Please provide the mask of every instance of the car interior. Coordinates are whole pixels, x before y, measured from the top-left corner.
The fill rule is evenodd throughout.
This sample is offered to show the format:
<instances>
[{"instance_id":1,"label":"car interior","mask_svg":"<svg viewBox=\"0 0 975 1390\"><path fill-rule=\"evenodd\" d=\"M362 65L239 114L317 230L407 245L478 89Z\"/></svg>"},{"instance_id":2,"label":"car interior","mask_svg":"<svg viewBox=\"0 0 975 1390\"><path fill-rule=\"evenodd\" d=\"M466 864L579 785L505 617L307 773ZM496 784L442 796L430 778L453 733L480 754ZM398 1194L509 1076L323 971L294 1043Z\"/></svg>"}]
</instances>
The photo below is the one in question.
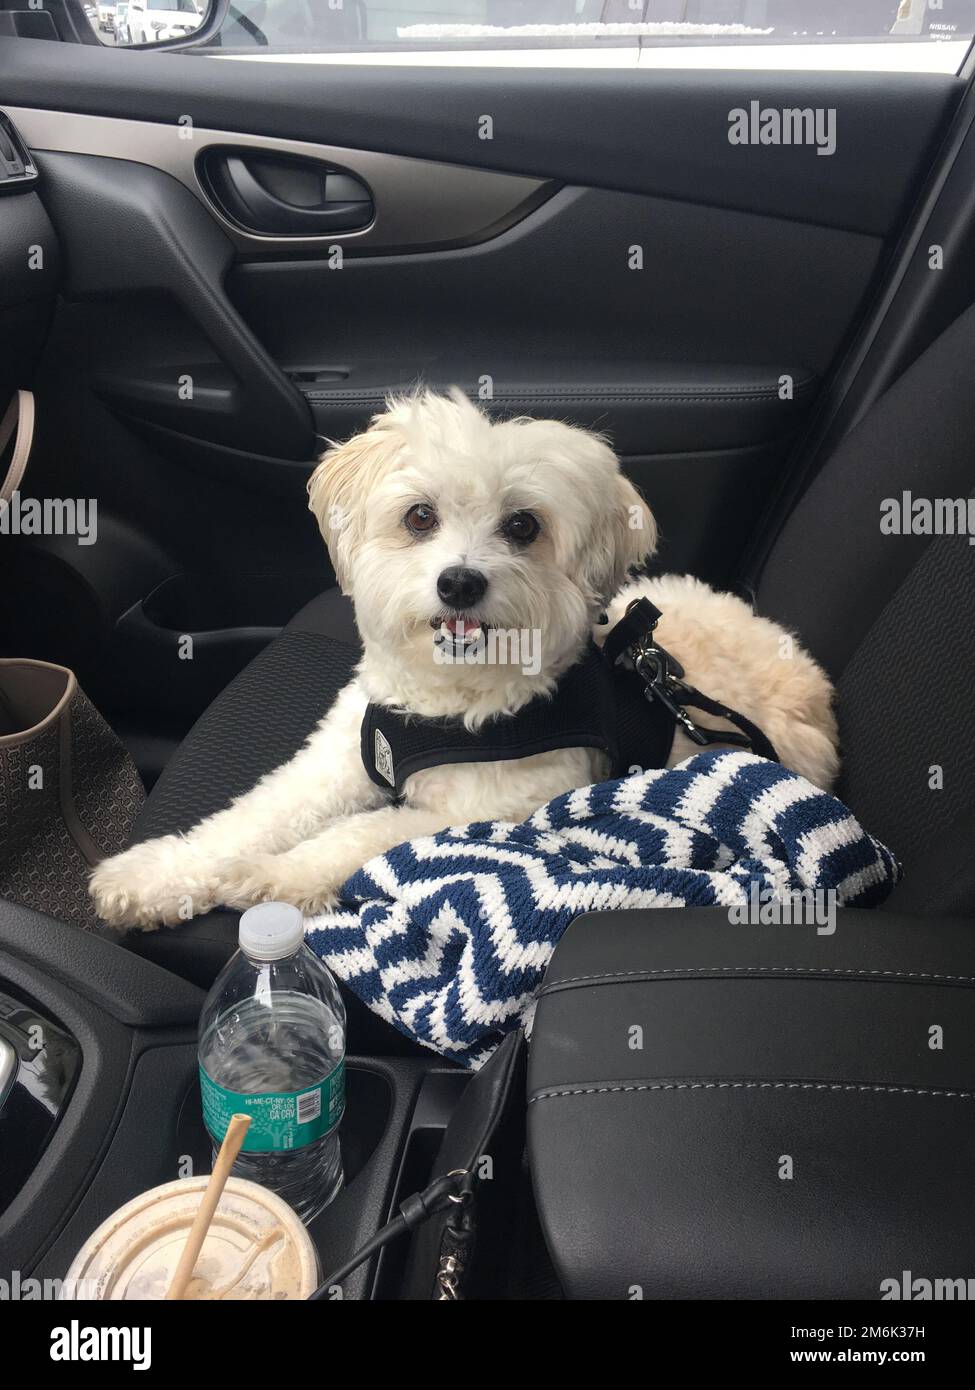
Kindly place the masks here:
<instances>
[{"instance_id":1,"label":"car interior","mask_svg":"<svg viewBox=\"0 0 975 1390\"><path fill-rule=\"evenodd\" d=\"M837 796L902 862L903 880L879 910L840 909L832 936L771 925L731 926L723 909L684 907L583 914L552 957L530 1030L473 1075L402 1035L344 988L348 1031L342 1191L310 1227L324 1274L352 1259L417 1191L490 1145L494 1163L465 1299L865 1300L901 1270L967 1277L975 1256L975 1014L975 740L966 704L975 676L975 540L918 527L890 535L880 524L885 499L969 499L975 482L975 102L970 73L869 67L660 67L245 61L204 44L118 51L84 30L81 6L62 0L45 8L55 33L0 23L0 416L19 391L32 394L33 440L18 491L35 499L97 499L97 540L9 517L0 529L0 656L65 666L133 759L146 794L127 843L187 830L294 755L337 695L359 643L309 507L305 485L321 450L363 428L392 392L457 386L494 414L554 417L604 432L660 523L655 572L685 572L740 595L797 635L835 682L843 761ZM169 929L120 933L11 900L0 904L0 1272L59 1280L96 1227L137 1194L211 1164L197 1081L197 1028L205 994L236 948L239 913L221 908ZM430 1223L374 1250L342 1280L342 1298L363 1301L449 1298ZM730 110L832 111L836 150L728 140ZM619 1018L642 1023L643 1050L628 1058L607 1042ZM775 1180L782 1155L793 1158L796 1180Z\"/></svg>"}]
</instances>

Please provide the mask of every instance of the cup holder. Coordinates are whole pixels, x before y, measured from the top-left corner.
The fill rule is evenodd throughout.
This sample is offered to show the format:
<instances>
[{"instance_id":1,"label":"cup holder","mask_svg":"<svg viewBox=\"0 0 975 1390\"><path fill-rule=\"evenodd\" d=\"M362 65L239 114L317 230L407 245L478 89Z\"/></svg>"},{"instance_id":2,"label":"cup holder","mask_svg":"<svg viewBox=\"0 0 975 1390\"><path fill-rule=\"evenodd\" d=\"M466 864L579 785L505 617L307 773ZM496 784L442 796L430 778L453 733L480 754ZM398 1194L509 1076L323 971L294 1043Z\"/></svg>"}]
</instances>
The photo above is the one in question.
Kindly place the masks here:
<instances>
[{"instance_id":1,"label":"cup holder","mask_svg":"<svg viewBox=\"0 0 975 1390\"><path fill-rule=\"evenodd\" d=\"M134 696L150 707L157 705L162 691L167 712L196 717L246 664L267 646L300 608L328 585L327 575L322 572L300 572L286 575L218 575L174 574L123 613L116 623L114 638L118 660L134 686Z\"/></svg>"},{"instance_id":2,"label":"cup holder","mask_svg":"<svg viewBox=\"0 0 975 1390\"><path fill-rule=\"evenodd\" d=\"M386 1130L391 1110L392 1092L386 1078L368 1068L347 1065L346 1080L346 1112L340 1128L340 1137L346 1188L350 1185L366 1165L376 1150Z\"/></svg>"},{"instance_id":3,"label":"cup holder","mask_svg":"<svg viewBox=\"0 0 975 1390\"><path fill-rule=\"evenodd\" d=\"M276 630L283 626L304 602L323 587L322 575L293 574L281 575L239 574L235 576L185 573L169 577L143 599L140 606L147 622L158 628L177 633L205 634L231 630Z\"/></svg>"},{"instance_id":4,"label":"cup holder","mask_svg":"<svg viewBox=\"0 0 975 1390\"><path fill-rule=\"evenodd\" d=\"M341 1200L342 1195L366 1165L379 1145L388 1125L392 1102L392 1091L385 1077L366 1067L346 1062L346 1111L339 1130L344 1174L344 1185L335 1201ZM209 1174L212 1164L212 1144L203 1123L199 1083L195 1079L182 1101L177 1124L177 1148L181 1167L180 1176Z\"/></svg>"},{"instance_id":5,"label":"cup holder","mask_svg":"<svg viewBox=\"0 0 975 1390\"><path fill-rule=\"evenodd\" d=\"M435 1059L354 1057L346 1060L346 1112L339 1130L345 1181L337 1196L308 1226L326 1276L343 1264L395 1214L399 1200L426 1185L446 1126L468 1081L468 1074ZM400 1240L391 1248L364 1262L343 1281L342 1298L397 1297L410 1244ZM177 1125L177 1140L183 1176L210 1172L213 1149L202 1122L199 1086L195 1079L183 1098Z\"/></svg>"}]
</instances>

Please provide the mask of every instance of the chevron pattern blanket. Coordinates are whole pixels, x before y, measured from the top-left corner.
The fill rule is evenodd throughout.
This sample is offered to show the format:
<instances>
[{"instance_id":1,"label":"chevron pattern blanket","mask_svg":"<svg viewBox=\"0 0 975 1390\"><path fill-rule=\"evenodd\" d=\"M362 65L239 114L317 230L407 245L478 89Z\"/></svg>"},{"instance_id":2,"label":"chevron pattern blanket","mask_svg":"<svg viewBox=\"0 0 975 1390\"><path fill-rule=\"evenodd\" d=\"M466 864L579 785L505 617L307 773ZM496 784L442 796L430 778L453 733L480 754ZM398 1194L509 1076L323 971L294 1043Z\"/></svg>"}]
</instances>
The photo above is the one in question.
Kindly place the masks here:
<instances>
[{"instance_id":1,"label":"chevron pattern blanket","mask_svg":"<svg viewBox=\"0 0 975 1390\"><path fill-rule=\"evenodd\" d=\"M591 910L723 905L733 920L781 920L751 913L813 909L800 919L827 932L830 906L872 906L884 900L901 873L892 853L866 833L842 803L774 762L738 751L709 751L693 756L671 770L656 770L578 789L547 804L523 823L486 822L457 827L400 845L367 864L344 885L342 906L308 921L308 944L373 1010L411 1037L471 1069L480 1066L506 1031L530 1019L535 994L557 941L574 917Z\"/></svg>"}]
</instances>

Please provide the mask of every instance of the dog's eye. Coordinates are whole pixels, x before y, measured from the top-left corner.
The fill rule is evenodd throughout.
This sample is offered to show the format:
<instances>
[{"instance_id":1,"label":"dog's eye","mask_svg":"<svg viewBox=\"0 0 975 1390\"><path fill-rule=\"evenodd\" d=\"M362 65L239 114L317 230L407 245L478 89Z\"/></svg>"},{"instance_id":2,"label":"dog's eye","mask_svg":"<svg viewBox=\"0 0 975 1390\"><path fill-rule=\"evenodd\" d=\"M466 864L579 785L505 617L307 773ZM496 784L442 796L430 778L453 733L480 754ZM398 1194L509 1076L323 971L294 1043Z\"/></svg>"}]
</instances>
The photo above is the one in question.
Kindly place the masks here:
<instances>
[{"instance_id":1,"label":"dog's eye","mask_svg":"<svg viewBox=\"0 0 975 1390\"><path fill-rule=\"evenodd\" d=\"M425 534L430 532L438 526L438 520L435 510L426 504L417 504L410 508L404 519L406 527L415 534Z\"/></svg>"},{"instance_id":2,"label":"dog's eye","mask_svg":"<svg viewBox=\"0 0 975 1390\"><path fill-rule=\"evenodd\" d=\"M520 511L514 513L503 522L501 528L502 534L509 540L520 545L527 545L534 541L541 529L540 524L535 516L527 511Z\"/></svg>"}]
</instances>

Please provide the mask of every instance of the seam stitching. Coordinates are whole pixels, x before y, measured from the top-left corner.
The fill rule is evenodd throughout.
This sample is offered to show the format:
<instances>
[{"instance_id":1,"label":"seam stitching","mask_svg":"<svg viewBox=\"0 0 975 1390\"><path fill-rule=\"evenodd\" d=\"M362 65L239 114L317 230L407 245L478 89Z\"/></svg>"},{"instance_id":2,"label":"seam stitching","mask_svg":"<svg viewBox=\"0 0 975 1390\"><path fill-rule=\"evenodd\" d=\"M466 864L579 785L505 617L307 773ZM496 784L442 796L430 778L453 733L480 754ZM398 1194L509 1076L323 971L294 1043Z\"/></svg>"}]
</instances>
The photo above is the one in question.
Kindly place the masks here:
<instances>
[{"instance_id":1,"label":"seam stitching","mask_svg":"<svg viewBox=\"0 0 975 1390\"><path fill-rule=\"evenodd\" d=\"M975 1099L975 1092L868 1083L844 1083L765 1081L733 1082L710 1081L706 1082L683 1082L626 1084L586 1087L581 1086L542 1092L530 1098L529 1104L553 1098L612 1093L737 1089L760 1089L838 1091Z\"/></svg>"},{"instance_id":2,"label":"seam stitching","mask_svg":"<svg viewBox=\"0 0 975 1390\"><path fill-rule=\"evenodd\" d=\"M522 400L540 402L548 400L559 401L620 402L678 404L695 404L716 403L724 405L747 404L778 401L779 397L773 388L749 391L729 392L714 391L703 394L658 394L650 392L548 392L508 394L500 391L493 396L492 401L512 404ZM352 391L340 392L312 389L304 393L308 398L325 402L369 402L386 400L385 394L371 391L356 392ZM803 383L800 392L809 388Z\"/></svg>"},{"instance_id":3,"label":"seam stitching","mask_svg":"<svg viewBox=\"0 0 975 1390\"><path fill-rule=\"evenodd\" d=\"M929 972L878 970L870 968L802 966L744 966L740 967L718 966L690 966L670 968L647 969L574 976L554 981L543 989L542 993L554 991L564 985L609 980L622 980L632 977L683 975L694 977L701 975L737 973L748 974L789 974L865 976L877 979L896 979L975 984L975 976L943 974Z\"/></svg>"}]
</instances>

